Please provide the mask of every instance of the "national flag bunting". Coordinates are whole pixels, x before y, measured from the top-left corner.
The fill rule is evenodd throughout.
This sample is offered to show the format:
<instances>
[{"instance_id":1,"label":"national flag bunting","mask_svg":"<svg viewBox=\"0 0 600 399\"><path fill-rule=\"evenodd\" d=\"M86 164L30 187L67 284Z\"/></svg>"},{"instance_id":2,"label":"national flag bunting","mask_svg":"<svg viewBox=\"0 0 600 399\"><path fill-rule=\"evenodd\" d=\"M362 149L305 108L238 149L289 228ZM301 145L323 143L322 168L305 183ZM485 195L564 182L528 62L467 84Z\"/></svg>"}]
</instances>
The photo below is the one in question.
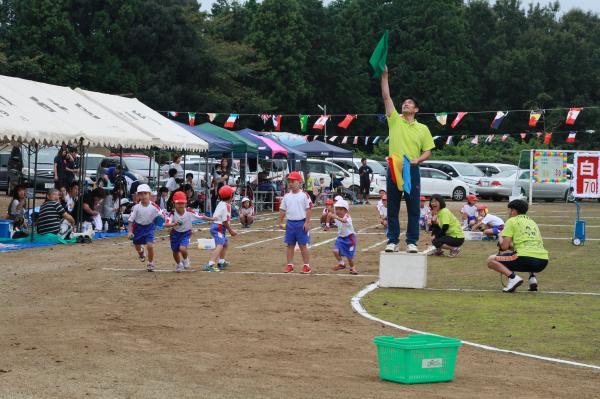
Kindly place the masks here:
<instances>
[{"instance_id":1,"label":"national flag bunting","mask_svg":"<svg viewBox=\"0 0 600 399\"><path fill-rule=\"evenodd\" d=\"M520 136L523 141L525 139L527 134L525 133L520 133Z\"/></svg>"},{"instance_id":2,"label":"national flag bunting","mask_svg":"<svg viewBox=\"0 0 600 399\"><path fill-rule=\"evenodd\" d=\"M317 140L318 136L319 135L314 135L313 139L314 140L312 141Z\"/></svg>"},{"instance_id":3,"label":"national flag bunting","mask_svg":"<svg viewBox=\"0 0 600 399\"><path fill-rule=\"evenodd\" d=\"M275 131L280 131L281 129L281 120L282 116L280 115L273 115L272 118L273 123Z\"/></svg>"},{"instance_id":4,"label":"national flag bunting","mask_svg":"<svg viewBox=\"0 0 600 399\"><path fill-rule=\"evenodd\" d=\"M260 114L259 116L263 122L263 124L266 124L269 119L271 119L272 116L269 114Z\"/></svg>"},{"instance_id":5,"label":"national flag bunting","mask_svg":"<svg viewBox=\"0 0 600 399\"><path fill-rule=\"evenodd\" d=\"M574 143L575 141L576 136L576 132L569 132L568 137L567 136L566 142L570 143Z\"/></svg>"},{"instance_id":6,"label":"national flag bunting","mask_svg":"<svg viewBox=\"0 0 600 399\"><path fill-rule=\"evenodd\" d=\"M436 119L440 125L445 126L447 122L447 115L449 115L445 112L441 112L443 113L436 113L435 116Z\"/></svg>"},{"instance_id":7,"label":"national flag bunting","mask_svg":"<svg viewBox=\"0 0 600 399\"><path fill-rule=\"evenodd\" d=\"M446 140L446 145L452 145L453 143L453 136L448 136Z\"/></svg>"},{"instance_id":8,"label":"national flag bunting","mask_svg":"<svg viewBox=\"0 0 600 399\"><path fill-rule=\"evenodd\" d=\"M207 113L207 115L209 119L210 122L213 122L218 114L216 113Z\"/></svg>"},{"instance_id":9,"label":"national flag bunting","mask_svg":"<svg viewBox=\"0 0 600 399\"><path fill-rule=\"evenodd\" d=\"M369 140L369 136L366 136L365 139L365 145L368 145Z\"/></svg>"},{"instance_id":10,"label":"national flag bunting","mask_svg":"<svg viewBox=\"0 0 600 399\"><path fill-rule=\"evenodd\" d=\"M337 138L337 136L332 136L329 140L330 142L334 142Z\"/></svg>"},{"instance_id":11,"label":"national flag bunting","mask_svg":"<svg viewBox=\"0 0 600 399\"><path fill-rule=\"evenodd\" d=\"M188 117L189 125L192 127L194 127L195 121L195 112L188 112Z\"/></svg>"},{"instance_id":12,"label":"national flag bunting","mask_svg":"<svg viewBox=\"0 0 600 399\"><path fill-rule=\"evenodd\" d=\"M178 112L174 111L169 111L168 113L171 117L176 118L178 116Z\"/></svg>"},{"instance_id":13,"label":"national flag bunting","mask_svg":"<svg viewBox=\"0 0 600 399\"><path fill-rule=\"evenodd\" d=\"M389 141L389 136L385 138L387 139L384 140L384 143L388 143Z\"/></svg>"},{"instance_id":14,"label":"national flag bunting","mask_svg":"<svg viewBox=\"0 0 600 399\"><path fill-rule=\"evenodd\" d=\"M471 140L471 144L478 145L479 143L479 136L477 135Z\"/></svg>"},{"instance_id":15,"label":"national flag bunting","mask_svg":"<svg viewBox=\"0 0 600 399\"><path fill-rule=\"evenodd\" d=\"M379 141L380 137L381 136L376 136L373 141L372 144L375 144Z\"/></svg>"},{"instance_id":16,"label":"national flag bunting","mask_svg":"<svg viewBox=\"0 0 600 399\"><path fill-rule=\"evenodd\" d=\"M353 141L353 144L356 145L358 144L358 141L359 137L357 136L356 135Z\"/></svg>"},{"instance_id":17,"label":"national flag bunting","mask_svg":"<svg viewBox=\"0 0 600 399\"><path fill-rule=\"evenodd\" d=\"M230 114L224 126L226 128L233 128L237 119L239 115L240 114Z\"/></svg>"},{"instance_id":18,"label":"national flag bunting","mask_svg":"<svg viewBox=\"0 0 600 399\"><path fill-rule=\"evenodd\" d=\"M530 127L535 127L537 124L542 115L542 112L544 111L533 111L533 109L530 113L529 124Z\"/></svg>"},{"instance_id":19,"label":"national flag bunting","mask_svg":"<svg viewBox=\"0 0 600 399\"><path fill-rule=\"evenodd\" d=\"M552 135L552 133L547 133L549 132L545 133L544 138L543 144L547 145L550 144L551 139Z\"/></svg>"},{"instance_id":20,"label":"national flag bunting","mask_svg":"<svg viewBox=\"0 0 600 399\"><path fill-rule=\"evenodd\" d=\"M348 136L344 136L341 142L342 144L346 144L348 139Z\"/></svg>"},{"instance_id":21,"label":"national flag bunting","mask_svg":"<svg viewBox=\"0 0 600 399\"><path fill-rule=\"evenodd\" d=\"M504 134L503 136L502 134L501 141L505 142L508 138L509 136L506 134Z\"/></svg>"},{"instance_id":22,"label":"national flag bunting","mask_svg":"<svg viewBox=\"0 0 600 399\"><path fill-rule=\"evenodd\" d=\"M508 113L508 110L506 113L498 110L494 118L491 123L490 127L497 130L500 126L504 119Z\"/></svg>"},{"instance_id":23,"label":"national flag bunting","mask_svg":"<svg viewBox=\"0 0 600 399\"><path fill-rule=\"evenodd\" d=\"M313 126L313 129L317 129L322 130L325 126L329 117L328 115L323 115L321 116L320 116Z\"/></svg>"},{"instance_id":24,"label":"national flag bunting","mask_svg":"<svg viewBox=\"0 0 600 399\"><path fill-rule=\"evenodd\" d=\"M455 128L461 121L467 113L468 112L458 112L456 117L452 123L451 126L451 128Z\"/></svg>"},{"instance_id":25,"label":"national flag bunting","mask_svg":"<svg viewBox=\"0 0 600 399\"><path fill-rule=\"evenodd\" d=\"M491 143L493 140L495 136L496 135L491 134L493 135L488 135L485 140L486 143Z\"/></svg>"},{"instance_id":26,"label":"national flag bunting","mask_svg":"<svg viewBox=\"0 0 600 399\"><path fill-rule=\"evenodd\" d=\"M541 132L536 132L536 135L538 138L542 136L543 133Z\"/></svg>"},{"instance_id":27,"label":"national flag bunting","mask_svg":"<svg viewBox=\"0 0 600 399\"><path fill-rule=\"evenodd\" d=\"M338 124L338 127L345 129L347 129L353 120L357 118L357 115L355 115L347 114L345 118Z\"/></svg>"},{"instance_id":28,"label":"national flag bunting","mask_svg":"<svg viewBox=\"0 0 600 399\"><path fill-rule=\"evenodd\" d=\"M302 132L306 132L307 131L308 123L308 115L300 115L299 117L300 125L300 129Z\"/></svg>"},{"instance_id":29,"label":"national flag bunting","mask_svg":"<svg viewBox=\"0 0 600 399\"><path fill-rule=\"evenodd\" d=\"M566 119L565 124L570 125L574 125L576 120L583 108L570 108Z\"/></svg>"}]
</instances>

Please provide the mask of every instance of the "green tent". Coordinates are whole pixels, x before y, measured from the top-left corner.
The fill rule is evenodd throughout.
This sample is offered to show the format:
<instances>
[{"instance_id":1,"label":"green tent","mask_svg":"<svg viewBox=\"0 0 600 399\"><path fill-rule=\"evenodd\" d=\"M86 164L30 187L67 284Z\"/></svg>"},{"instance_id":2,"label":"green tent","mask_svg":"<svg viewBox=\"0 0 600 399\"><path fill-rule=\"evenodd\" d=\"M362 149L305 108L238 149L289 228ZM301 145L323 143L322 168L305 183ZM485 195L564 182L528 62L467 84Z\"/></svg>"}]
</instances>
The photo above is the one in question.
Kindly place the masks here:
<instances>
[{"instance_id":1,"label":"green tent","mask_svg":"<svg viewBox=\"0 0 600 399\"><path fill-rule=\"evenodd\" d=\"M215 137L230 142L232 145L232 152L236 154L251 153L257 153L258 149L257 145L250 141L244 138L238 134L207 122L200 125L195 128Z\"/></svg>"}]
</instances>

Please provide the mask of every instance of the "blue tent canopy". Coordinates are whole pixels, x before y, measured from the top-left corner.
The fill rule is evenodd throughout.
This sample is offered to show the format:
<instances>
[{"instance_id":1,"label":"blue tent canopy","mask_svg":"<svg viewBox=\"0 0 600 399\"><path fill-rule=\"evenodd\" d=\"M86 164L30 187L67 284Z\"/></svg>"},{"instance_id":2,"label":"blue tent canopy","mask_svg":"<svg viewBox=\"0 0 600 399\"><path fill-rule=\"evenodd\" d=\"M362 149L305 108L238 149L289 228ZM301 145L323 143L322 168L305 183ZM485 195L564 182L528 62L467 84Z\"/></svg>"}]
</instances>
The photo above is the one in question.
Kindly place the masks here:
<instances>
[{"instance_id":1,"label":"blue tent canopy","mask_svg":"<svg viewBox=\"0 0 600 399\"><path fill-rule=\"evenodd\" d=\"M258 138L254 136L257 132L251 129L247 128L236 132L241 136L246 139L256 144L258 148L258 157L263 158L270 159L272 154L272 150L263 141Z\"/></svg>"},{"instance_id":2,"label":"blue tent canopy","mask_svg":"<svg viewBox=\"0 0 600 399\"><path fill-rule=\"evenodd\" d=\"M224 153L228 153L231 152L233 147L231 143L225 140L218 138L203 131L182 123L176 121L172 121L181 127L185 129L191 133L207 142L209 146L208 149L208 156L219 156Z\"/></svg>"},{"instance_id":3,"label":"blue tent canopy","mask_svg":"<svg viewBox=\"0 0 600 399\"><path fill-rule=\"evenodd\" d=\"M304 152L307 156L318 157L331 157L350 158L353 156L352 151L348 150L329 144L316 140L304 144L293 147L296 150Z\"/></svg>"}]
</instances>

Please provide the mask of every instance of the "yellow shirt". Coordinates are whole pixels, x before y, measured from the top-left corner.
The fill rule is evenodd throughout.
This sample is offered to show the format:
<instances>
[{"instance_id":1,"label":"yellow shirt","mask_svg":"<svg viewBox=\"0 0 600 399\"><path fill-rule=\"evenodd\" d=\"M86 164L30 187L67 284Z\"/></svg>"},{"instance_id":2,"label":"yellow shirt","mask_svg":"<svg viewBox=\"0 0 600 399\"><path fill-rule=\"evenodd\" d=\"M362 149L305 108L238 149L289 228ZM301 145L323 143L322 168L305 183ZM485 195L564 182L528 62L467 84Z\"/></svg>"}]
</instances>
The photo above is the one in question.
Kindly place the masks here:
<instances>
[{"instance_id":1,"label":"yellow shirt","mask_svg":"<svg viewBox=\"0 0 600 399\"><path fill-rule=\"evenodd\" d=\"M536 223L526 215L520 215L509 218L506 222L502 233L502 237L511 237L514 249L519 256L523 256L549 260L548 259L548 252L544 248L541 234Z\"/></svg>"},{"instance_id":2,"label":"yellow shirt","mask_svg":"<svg viewBox=\"0 0 600 399\"><path fill-rule=\"evenodd\" d=\"M456 238L464 238L464 233L458 220L452 213L448 208L444 208L438 211L437 218L439 227L442 228L444 224L448 224L448 229L445 234L448 236Z\"/></svg>"},{"instance_id":3,"label":"yellow shirt","mask_svg":"<svg viewBox=\"0 0 600 399\"><path fill-rule=\"evenodd\" d=\"M389 156L395 155L401 157L405 155L411 160L418 158L425 151L434 149L435 147L431 134L427 126L416 121L409 123L395 109L388 118L389 136Z\"/></svg>"}]
</instances>

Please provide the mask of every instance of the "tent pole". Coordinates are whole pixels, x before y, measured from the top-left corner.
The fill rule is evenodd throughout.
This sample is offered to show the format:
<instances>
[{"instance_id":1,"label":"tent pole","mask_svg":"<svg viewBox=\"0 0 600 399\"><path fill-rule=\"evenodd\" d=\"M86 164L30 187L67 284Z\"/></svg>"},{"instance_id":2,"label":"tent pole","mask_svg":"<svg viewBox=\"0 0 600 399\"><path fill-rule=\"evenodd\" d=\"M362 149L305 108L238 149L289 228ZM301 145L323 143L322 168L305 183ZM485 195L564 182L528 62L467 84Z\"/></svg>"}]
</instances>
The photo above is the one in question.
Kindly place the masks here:
<instances>
[{"instance_id":1,"label":"tent pole","mask_svg":"<svg viewBox=\"0 0 600 399\"><path fill-rule=\"evenodd\" d=\"M153 156L151 151L150 150L149 159L149 166L148 183L150 184L152 176L152 162Z\"/></svg>"},{"instance_id":2,"label":"tent pole","mask_svg":"<svg viewBox=\"0 0 600 399\"><path fill-rule=\"evenodd\" d=\"M206 184L205 193L206 191L205 200L205 213L206 213L207 208L212 215L211 196L209 186L209 182L208 161L208 152L206 153L205 162L205 178ZM211 186L212 184L212 179L210 179L211 181Z\"/></svg>"},{"instance_id":3,"label":"tent pole","mask_svg":"<svg viewBox=\"0 0 600 399\"><path fill-rule=\"evenodd\" d=\"M33 197L33 201L32 208L35 212L36 199L36 196L35 189L37 182L37 171L38 155L39 149L37 141L35 144L35 153L34 168ZM34 224L38 224L34 222L32 217L32 227L30 239L30 243L31 242L35 241L34 240L35 231Z\"/></svg>"},{"instance_id":4,"label":"tent pole","mask_svg":"<svg viewBox=\"0 0 600 399\"><path fill-rule=\"evenodd\" d=\"M182 151L183 163L183 175L184 185L185 183L185 177L187 172L186 169L186 154L185 150Z\"/></svg>"},{"instance_id":5,"label":"tent pole","mask_svg":"<svg viewBox=\"0 0 600 399\"><path fill-rule=\"evenodd\" d=\"M32 184L31 177L31 146L29 143L26 147L28 156L27 157L27 171L28 169L27 182L28 190L30 185ZM32 210L31 227L33 231L33 215L34 209L31 205L31 202L32 198L29 198L29 191L27 194L27 207ZM33 186L33 197L35 197L35 186ZM53 178L54 180L54 176L53 174Z\"/></svg>"}]
</instances>

